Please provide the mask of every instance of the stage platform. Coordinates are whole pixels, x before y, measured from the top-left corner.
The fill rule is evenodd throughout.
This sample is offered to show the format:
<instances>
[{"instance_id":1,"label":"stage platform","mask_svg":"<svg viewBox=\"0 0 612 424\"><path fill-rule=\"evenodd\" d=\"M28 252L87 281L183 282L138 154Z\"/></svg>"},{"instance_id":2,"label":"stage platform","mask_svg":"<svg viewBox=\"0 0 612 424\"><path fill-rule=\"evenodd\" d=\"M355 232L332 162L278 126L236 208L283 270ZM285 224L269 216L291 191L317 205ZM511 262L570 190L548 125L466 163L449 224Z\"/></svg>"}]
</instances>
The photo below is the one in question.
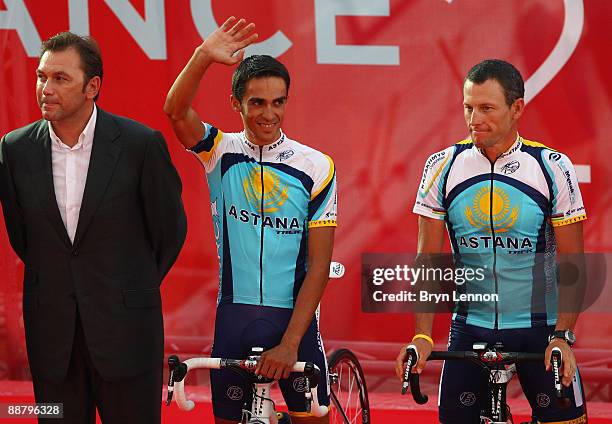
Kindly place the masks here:
<instances>
[{"instance_id":1,"label":"stage platform","mask_svg":"<svg viewBox=\"0 0 612 424\"><path fill-rule=\"evenodd\" d=\"M377 392L370 395L372 423L377 424L404 422L411 422L423 424L437 423L437 416L436 412L437 398L431 395L428 404L421 406L417 405L410 398L401 396L397 393ZM190 386L188 389L190 398L196 401L196 408L190 412L186 412L179 410L175 403L168 407L162 406L162 423L167 424L205 424L212 423L212 412L210 400L210 391L207 387L199 386ZM33 395L31 382L17 381L0 381L0 403L29 404L33 402ZM612 403L592 402L588 404L589 412L589 424L595 424L612 423ZM526 401L521 399L511 399L510 403L516 423L529 419L529 407ZM0 419L1 424L36 424L36 419ZM277 401L279 394L277 391L273 396ZM279 401L280 409L284 409L284 405Z\"/></svg>"}]
</instances>

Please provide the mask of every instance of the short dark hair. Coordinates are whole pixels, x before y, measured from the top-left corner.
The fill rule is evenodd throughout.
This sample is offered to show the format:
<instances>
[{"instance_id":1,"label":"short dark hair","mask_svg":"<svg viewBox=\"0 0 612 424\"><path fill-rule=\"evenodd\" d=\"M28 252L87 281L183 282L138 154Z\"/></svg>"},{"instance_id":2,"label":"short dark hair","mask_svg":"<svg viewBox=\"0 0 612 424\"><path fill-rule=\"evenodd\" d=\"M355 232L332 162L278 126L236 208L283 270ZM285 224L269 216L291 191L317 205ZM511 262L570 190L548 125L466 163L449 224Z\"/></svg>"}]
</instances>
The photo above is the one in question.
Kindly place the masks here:
<instances>
[{"instance_id":1,"label":"short dark hair","mask_svg":"<svg viewBox=\"0 0 612 424\"><path fill-rule=\"evenodd\" d=\"M509 107L518 99L524 97L524 81L519 71L511 64L505 61L497 59L489 59L480 62L472 67L465 78L464 83L468 80L476 84L482 84L488 80L493 79L497 81L501 86L504 92L505 100Z\"/></svg>"},{"instance_id":2,"label":"short dark hair","mask_svg":"<svg viewBox=\"0 0 612 424\"><path fill-rule=\"evenodd\" d=\"M86 76L85 85L94 77L99 76L101 81L103 77L103 63L98 44L94 39L88 36L82 36L69 32L60 32L42 43L40 51L39 61L46 51L57 52L64 51L70 48L74 48L80 57L82 69ZM95 102L99 96L99 91L94 100Z\"/></svg>"},{"instance_id":3,"label":"short dark hair","mask_svg":"<svg viewBox=\"0 0 612 424\"><path fill-rule=\"evenodd\" d=\"M285 82L288 96L290 84L290 77L287 68L278 60L268 55L254 55L246 58L239 64L234 73L232 79L232 95L241 103L246 89L246 85L249 80L257 78L270 77L277 77L282 78Z\"/></svg>"}]
</instances>

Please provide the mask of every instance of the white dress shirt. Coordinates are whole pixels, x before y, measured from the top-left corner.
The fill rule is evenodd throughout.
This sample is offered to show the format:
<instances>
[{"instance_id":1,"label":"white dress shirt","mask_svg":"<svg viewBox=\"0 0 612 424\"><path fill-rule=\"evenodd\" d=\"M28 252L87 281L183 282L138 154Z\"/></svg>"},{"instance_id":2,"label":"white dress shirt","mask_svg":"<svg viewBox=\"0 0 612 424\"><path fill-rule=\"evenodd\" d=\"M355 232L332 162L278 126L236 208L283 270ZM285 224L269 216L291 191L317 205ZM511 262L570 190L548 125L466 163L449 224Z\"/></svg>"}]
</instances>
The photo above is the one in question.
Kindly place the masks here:
<instances>
[{"instance_id":1,"label":"white dress shirt","mask_svg":"<svg viewBox=\"0 0 612 424\"><path fill-rule=\"evenodd\" d=\"M48 123L51 141L51 149L53 180L57 204L70 241L74 242L87 176L97 117L97 109L94 104L93 112L88 122L80 136L76 145L70 147L63 143L54 132L51 122Z\"/></svg>"}]
</instances>

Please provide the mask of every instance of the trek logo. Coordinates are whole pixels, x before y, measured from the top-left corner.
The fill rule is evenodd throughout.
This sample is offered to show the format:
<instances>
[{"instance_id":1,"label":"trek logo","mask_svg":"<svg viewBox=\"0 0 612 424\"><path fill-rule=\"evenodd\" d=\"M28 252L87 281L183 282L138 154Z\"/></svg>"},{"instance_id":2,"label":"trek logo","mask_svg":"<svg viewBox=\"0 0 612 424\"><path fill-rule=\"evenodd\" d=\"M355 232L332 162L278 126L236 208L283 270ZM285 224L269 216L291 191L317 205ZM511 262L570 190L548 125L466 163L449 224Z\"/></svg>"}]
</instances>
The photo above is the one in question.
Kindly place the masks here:
<instances>
[{"instance_id":1,"label":"trek logo","mask_svg":"<svg viewBox=\"0 0 612 424\"><path fill-rule=\"evenodd\" d=\"M522 240L516 237L488 236L475 236L467 237L461 236L457 241L460 246L471 249L490 248L515 249L525 253L532 251L534 245L528 237L524 237Z\"/></svg>"},{"instance_id":2,"label":"trek logo","mask_svg":"<svg viewBox=\"0 0 612 424\"><path fill-rule=\"evenodd\" d=\"M294 151L292 150L286 150L281 152L276 155L276 159L281 162L289 158L294 155Z\"/></svg>"},{"instance_id":3,"label":"trek logo","mask_svg":"<svg viewBox=\"0 0 612 424\"><path fill-rule=\"evenodd\" d=\"M501 168L501 172L505 175L511 174L518 170L520 168L520 164L519 162L515 160L510 162L506 164Z\"/></svg>"},{"instance_id":4,"label":"trek logo","mask_svg":"<svg viewBox=\"0 0 612 424\"><path fill-rule=\"evenodd\" d=\"M269 227L280 231L284 234L286 230L293 233L293 230L301 230L299 219L297 218L264 216L263 220L261 215L242 209L239 210L235 205L231 205L228 212L228 215L236 220L246 223L250 223L254 226L258 226Z\"/></svg>"}]
</instances>

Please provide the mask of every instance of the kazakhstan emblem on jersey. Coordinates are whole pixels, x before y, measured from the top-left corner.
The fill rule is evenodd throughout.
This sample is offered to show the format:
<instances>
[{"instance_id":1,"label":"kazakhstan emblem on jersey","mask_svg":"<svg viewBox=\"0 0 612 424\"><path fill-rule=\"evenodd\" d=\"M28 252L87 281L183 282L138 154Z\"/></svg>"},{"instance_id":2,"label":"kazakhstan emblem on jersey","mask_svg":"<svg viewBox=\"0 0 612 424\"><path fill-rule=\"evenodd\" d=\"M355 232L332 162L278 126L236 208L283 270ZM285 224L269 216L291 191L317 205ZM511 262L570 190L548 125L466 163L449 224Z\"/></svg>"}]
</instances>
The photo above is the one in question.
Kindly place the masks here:
<instances>
[{"instance_id":1,"label":"kazakhstan emblem on jersey","mask_svg":"<svg viewBox=\"0 0 612 424\"><path fill-rule=\"evenodd\" d=\"M491 233L491 228L490 217L493 216L493 225L495 233L501 233L508 232L512 226L516 223L519 213L519 208L515 206L511 208L509 196L505 191L498 187L494 187L493 194L491 201L491 191L490 187L482 187L474 197L472 207L466 207L464 212L467 220L475 228L484 230Z\"/></svg>"},{"instance_id":2,"label":"kazakhstan emblem on jersey","mask_svg":"<svg viewBox=\"0 0 612 424\"><path fill-rule=\"evenodd\" d=\"M280 207L284 204L288 197L288 186L282 183L280 177L272 170L264 168L263 175L263 194L262 191L262 178L261 167L256 167L251 170L248 175L243 181L243 187L245 195L251 207L261 213L270 213L278 211Z\"/></svg>"}]
</instances>

